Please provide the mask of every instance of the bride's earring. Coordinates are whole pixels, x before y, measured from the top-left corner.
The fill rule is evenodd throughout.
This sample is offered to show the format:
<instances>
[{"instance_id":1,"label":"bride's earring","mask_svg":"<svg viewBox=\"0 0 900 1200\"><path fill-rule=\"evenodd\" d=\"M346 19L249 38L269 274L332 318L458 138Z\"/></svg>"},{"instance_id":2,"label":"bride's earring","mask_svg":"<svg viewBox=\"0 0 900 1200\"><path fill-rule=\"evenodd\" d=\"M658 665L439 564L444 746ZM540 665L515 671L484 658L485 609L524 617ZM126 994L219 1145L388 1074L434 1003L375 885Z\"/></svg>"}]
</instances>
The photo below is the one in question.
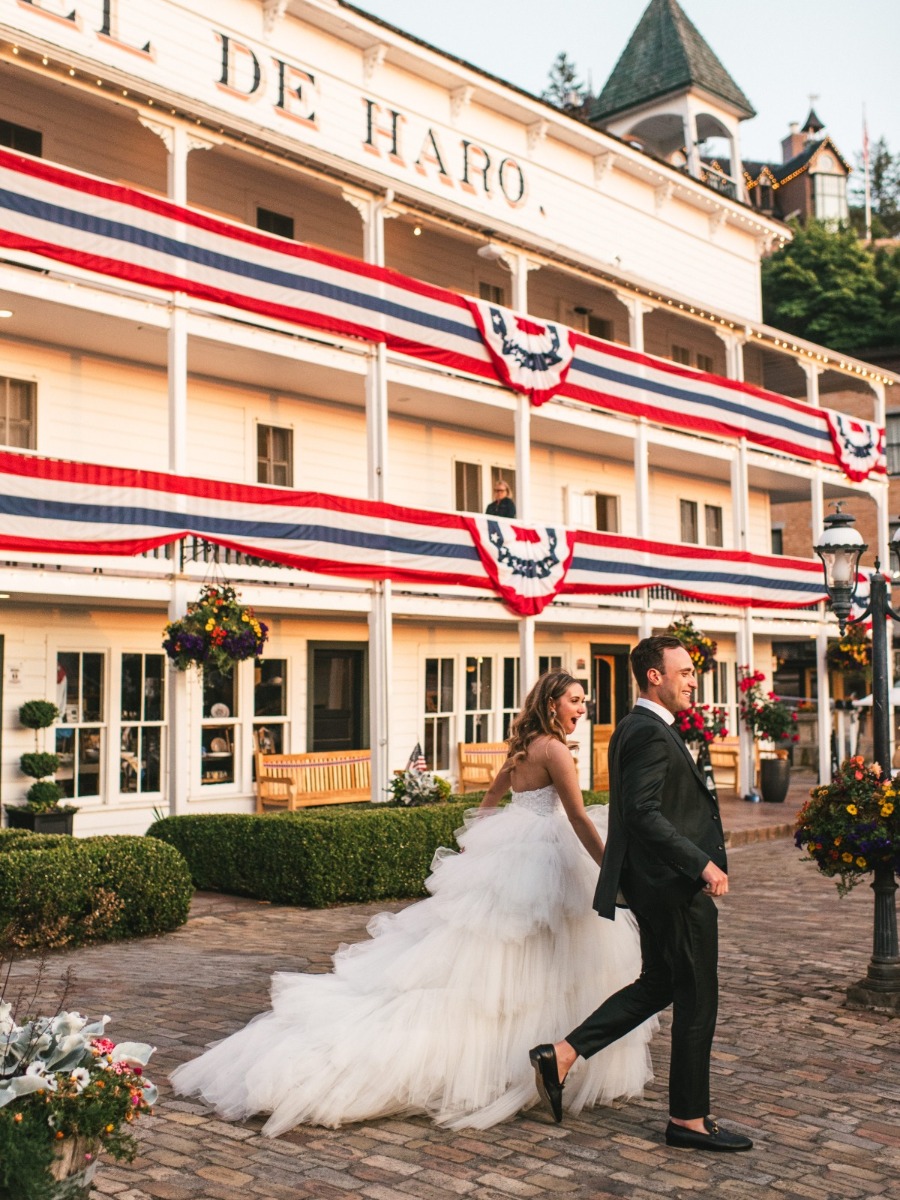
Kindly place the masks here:
<instances>
[{"instance_id":1,"label":"bride's earring","mask_svg":"<svg viewBox=\"0 0 900 1200\"><path fill-rule=\"evenodd\" d=\"M555 718L556 716L556 709L550 709L549 712L551 718Z\"/></svg>"}]
</instances>

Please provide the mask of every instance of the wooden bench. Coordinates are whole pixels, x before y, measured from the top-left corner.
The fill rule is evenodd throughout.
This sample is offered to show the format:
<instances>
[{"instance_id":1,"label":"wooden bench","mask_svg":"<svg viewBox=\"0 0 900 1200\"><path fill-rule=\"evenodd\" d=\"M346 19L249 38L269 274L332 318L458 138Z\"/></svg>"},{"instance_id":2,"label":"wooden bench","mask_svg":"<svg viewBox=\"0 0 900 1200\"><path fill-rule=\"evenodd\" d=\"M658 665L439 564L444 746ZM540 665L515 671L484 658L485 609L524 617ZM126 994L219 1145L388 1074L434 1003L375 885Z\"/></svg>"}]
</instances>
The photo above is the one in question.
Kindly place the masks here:
<instances>
[{"instance_id":1,"label":"wooden bench","mask_svg":"<svg viewBox=\"0 0 900 1200\"><path fill-rule=\"evenodd\" d=\"M728 773L728 786L737 790L739 783L739 738L735 736L730 736L723 739L716 739L708 745L711 766L718 785L725 786L724 781L720 777L721 770ZM759 745L754 742L755 778L758 786L759 766Z\"/></svg>"},{"instance_id":2,"label":"wooden bench","mask_svg":"<svg viewBox=\"0 0 900 1200\"><path fill-rule=\"evenodd\" d=\"M506 742L495 743L458 743L458 786L460 794L464 794L469 790L483 790L489 786L497 772L506 760L509 752Z\"/></svg>"},{"instance_id":3,"label":"wooden bench","mask_svg":"<svg viewBox=\"0 0 900 1200\"><path fill-rule=\"evenodd\" d=\"M256 754L256 813L263 813L266 808L283 808L289 811L308 806L367 801L371 799L370 769L371 765L371 750L351 750L294 754Z\"/></svg>"}]
</instances>

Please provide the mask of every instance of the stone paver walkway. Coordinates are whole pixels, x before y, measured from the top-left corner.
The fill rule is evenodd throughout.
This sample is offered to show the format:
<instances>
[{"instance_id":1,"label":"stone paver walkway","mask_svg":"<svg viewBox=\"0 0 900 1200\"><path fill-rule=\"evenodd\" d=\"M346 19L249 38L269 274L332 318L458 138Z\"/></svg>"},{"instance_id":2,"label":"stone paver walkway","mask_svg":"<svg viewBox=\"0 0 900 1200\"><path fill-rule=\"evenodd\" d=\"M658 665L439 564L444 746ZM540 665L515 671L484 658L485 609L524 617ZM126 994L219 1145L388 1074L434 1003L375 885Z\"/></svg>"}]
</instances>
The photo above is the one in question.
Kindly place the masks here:
<instances>
[{"instance_id":1,"label":"stone paver walkway","mask_svg":"<svg viewBox=\"0 0 900 1200\"><path fill-rule=\"evenodd\" d=\"M68 964L77 972L66 1004L92 1014L111 1012L114 1038L150 1040L159 1047L149 1074L164 1086L156 1117L140 1124L142 1154L131 1166L104 1162L97 1177L98 1193L124 1200L294 1200L305 1197L363 1200L552 1198L658 1200L699 1196L831 1200L900 1196L900 1020L844 1008L844 988L864 973L871 944L872 898L865 886L843 901L784 838L739 845L731 854L732 891L722 903L722 1002L714 1058L715 1113L758 1139L755 1151L735 1156L698 1155L666 1148L663 1141L668 1040L665 1028L652 1048L657 1078L641 1102L588 1112L557 1127L538 1109L483 1133L438 1131L422 1118L377 1121L333 1131L305 1127L273 1141L260 1136L261 1119L234 1126L217 1120L201 1104L174 1099L164 1082L168 1070L267 1007L268 977L278 969L322 971L338 943L359 938L376 906L346 906L324 911L292 909L207 894L198 895L190 922L180 931L159 939L93 948L51 958L50 971L57 978Z\"/></svg>"}]
</instances>

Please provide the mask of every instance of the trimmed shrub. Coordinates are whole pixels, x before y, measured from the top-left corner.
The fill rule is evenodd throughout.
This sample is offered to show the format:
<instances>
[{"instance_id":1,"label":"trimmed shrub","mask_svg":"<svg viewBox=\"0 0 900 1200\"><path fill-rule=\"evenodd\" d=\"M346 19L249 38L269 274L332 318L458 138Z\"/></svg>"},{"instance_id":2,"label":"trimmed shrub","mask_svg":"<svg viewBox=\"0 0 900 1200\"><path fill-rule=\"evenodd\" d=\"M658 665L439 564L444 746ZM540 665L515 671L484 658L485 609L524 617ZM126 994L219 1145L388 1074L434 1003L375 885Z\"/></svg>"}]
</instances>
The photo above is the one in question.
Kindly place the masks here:
<instances>
[{"instance_id":1,"label":"trimmed shrub","mask_svg":"<svg viewBox=\"0 0 900 1200\"><path fill-rule=\"evenodd\" d=\"M158 840L139 837L108 836L80 839L59 835L42 835L16 830L3 830L0 840L0 930L8 943L22 947L58 947L167 932L186 921L193 888L186 862L176 850ZM7 835L16 833L24 835L16 839Z\"/></svg>"},{"instance_id":2,"label":"trimmed shrub","mask_svg":"<svg viewBox=\"0 0 900 1200\"><path fill-rule=\"evenodd\" d=\"M463 813L472 806L467 802L399 809L382 807L358 811L309 810L301 813L256 816L232 814L167 817L153 825L147 834L175 846L187 860L196 887L273 901L320 908L334 903L420 896L424 891L424 881L438 846L455 846L454 831L462 825Z\"/></svg>"},{"instance_id":3,"label":"trimmed shrub","mask_svg":"<svg viewBox=\"0 0 900 1200\"><path fill-rule=\"evenodd\" d=\"M58 754L45 752L27 752L20 757L20 770L27 776L39 780L53 775L59 769L60 761Z\"/></svg>"},{"instance_id":4,"label":"trimmed shrub","mask_svg":"<svg viewBox=\"0 0 900 1200\"><path fill-rule=\"evenodd\" d=\"M436 850L442 846L456 848L455 831L462 827L464 812L478 805L479 796L454 797L450 803L401 808L385 806L336 805L271 815L211 814L162 818L148 830L148 836L161 839L178 849L187 861L197 888L310 907L323 907L336 903L415 897L425 894L424 882Z\"/></svg>"}]
</instances>

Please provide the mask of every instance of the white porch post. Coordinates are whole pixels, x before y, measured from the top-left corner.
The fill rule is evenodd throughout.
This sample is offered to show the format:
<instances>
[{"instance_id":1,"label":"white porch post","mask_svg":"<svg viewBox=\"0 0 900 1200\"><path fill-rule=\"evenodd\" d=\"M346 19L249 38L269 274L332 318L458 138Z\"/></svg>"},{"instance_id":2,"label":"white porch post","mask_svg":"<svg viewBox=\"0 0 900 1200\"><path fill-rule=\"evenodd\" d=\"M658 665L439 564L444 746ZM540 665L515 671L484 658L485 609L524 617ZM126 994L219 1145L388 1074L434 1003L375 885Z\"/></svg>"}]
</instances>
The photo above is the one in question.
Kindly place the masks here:
<instances>
[{"instance_id":1,"label":"white porch post","mask_svg":"<svg viewBox=\"0 0 900 1200\"><path fill-rule=\"evenodd\" d=\"M369 687L371 770L371 795L374 803L384 799L383 791L389 779L391 756L390 733L391 721L392 629L392 585L390 579L372 583L368 619L369 641ZM382 341L370 346L366 380L367 492L369 500L384 501L387 497L388 445L388 397L386 348ZM344 198L360 212L364 230L364 260L372 265L384 266L384 219L397 214L386 211L394 196L389 189L382 198L365 197L345 191Z\"/></svg>"},{"instance_id":2,"label":"white porch post","mask_svg":"<svg viewBox=\"0 0 900 1200\"><path fill-rule=\"evenodd\" d=\"M746 439L742 438L733 454L731 464L731 484L734 544L737 550L748 550L749 488ZM741 721L739 728L739 768L738 791L740 795L747 795L755 785L755 753L754 740ZM747 665L752 672L754 668L753 610L749 608L744 611L737 638L738 663Z\"/></svg>"},{"instance_id":3,"label":"white porch post","mask_svg":"<svg viewBox=\"0 0 900 1200\"><path fill-rule=\"evenodd\" d=\"M628 317L628 342L630 347L643 354L645 347L643 316L654 311L654 306L629 293L617 292L617 297L626 309Z\"/></svg>"},{"instance_id":4,"label":"white porch post","mask_svg":"<svg viewBox=\"0 0 900 1200\"><path fill-rule=\"evenodd\" d=\"M517 395L514 427L516 475L516 515L524 524L534 519L531 492L531 404L528 395ZM534 616L519 617L519 701L522 702L537 678L537 661L535 644L536 620ZM540 266L521 252L512 252L504 256L504 261L510 270L512 286L512 309L524 315L528 310L528 273Z\"/></svg>"},{"instance_id":5,"label":"white porch post","mask_svg":"<svg viewBox=\"0 0 900 1200\"><path fill-rule=\"evenodd\" d=\"M882 566L882 571L888 578L892 578L894 567L891 550L890 537L889 485L887 479L871 486L871 493L876 504L877 524L877 550ZM886 398L884 384L872 380L870 384L874 394L874 419L879 428L886 428ZM893 645L894 621L886 621L888 663L889 695L893 695L894 674L893 663ZM890 732L890 754L892 763L895 746L895 715L893 702L889 698L890 710L889 728ZM889 586L887 599L891 600L891 590Z\"/></svg>"},{"instance_id":6,"label":"white porch post","mask_svg":"<svg viewBox=\"0 0 900 1200\"><path fill-rule=\"evenodd\" d=\"M743 381L744 377L743 347L746 339L744 335L730 330L724 331L718 328L714 331L724 344L726 353L726 378L737 381Z\"/></svg>"},{"instance_id":7,"label":"white porch post","mask_svg":"<svg viewBox=\"0 0 900 1200\"><path fill-rule=\"evenodd\" d=\"M818 773L820 782L828 781L831 777L831 741L833 721L826 654L828 633L827 608L824 603L819 606L820 622L816 637L818 693L817 708ZM821 468L815 467L810 485L811 545L816 542L824 524L824 500L823 479ZM818 368L811 372L807 372L807 377L815 393L814 403L818 403Z\"/></svg>"},{"instance_id":8,"label":"white porch post","mask_svg":"<svg viewBox=\"0 0 900 1200\"><path fill-rule=\"evenodd\" d=\"M175 290L171 296L167 337L168 435L168 470L177 475L187 474L187 401L188 345L187 314L183 294ZM192 700L199 686L195 673L170 670L166 719L167 754L169 771L168 790L169 812L174 815L186 813L190 788L190 775L192 724ZM165 121L150 115L139 117L141 124L162 139L167 151L167 195L175 204L187 205L187 163L190 152L195 149L209 149L219 143L218 139L198 136L182 123ZM168 611L170 622L183 615L190 597L188 580L183 576L181 562L175 562ZM178 232L179 239L187 236L183 225ZM180 269L183 274L187 264L181 264ZM180 547L176 546L173 553L180 554Z\"/></svg>"},{"instance_id":9,"label":"white porch post","mask_svg":"<svg viewBox=\"0 0 900 1200\"><path fill-rule=\"evenodd\" d=\"M817 701L818 781L823 784L831 779L831 750L832 718L830 688L827 660L827 649L828 627L825 619L826 607L823 601L819 606L820 620L816 636L817 688ZM839 744L839 756L843 754L842 746Z\"/></svg>"}]
</instances>

